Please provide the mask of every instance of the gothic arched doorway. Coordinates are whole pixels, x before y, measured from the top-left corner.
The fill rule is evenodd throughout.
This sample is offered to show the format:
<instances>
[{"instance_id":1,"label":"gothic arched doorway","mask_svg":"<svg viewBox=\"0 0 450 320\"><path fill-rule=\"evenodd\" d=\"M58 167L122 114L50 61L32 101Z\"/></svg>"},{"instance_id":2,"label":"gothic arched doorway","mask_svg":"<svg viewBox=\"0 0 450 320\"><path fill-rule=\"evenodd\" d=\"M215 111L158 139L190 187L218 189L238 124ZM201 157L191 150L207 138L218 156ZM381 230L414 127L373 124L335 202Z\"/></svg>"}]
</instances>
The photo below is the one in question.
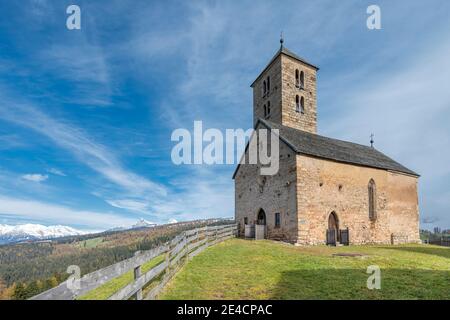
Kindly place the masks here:
<instances>
[{"instance_id":1,"label":"gothic arched doorway","mask_svg":"<svg viewBox=\"0 0 450 320\"><path fill-rule=\"evenodd\" d=\"M334 211L329 215L328 222L328 229L339 230L339 221L337 216L335 212Z\"/></svg>"},{"instance_id":2,"label":"gothic arched doorway","mask_svg":"<svg viewBox=\"0 0 450 320\"><path fill-rule=\"evenodd\" d=\"M257 223L255 224L260 225L266 225L266 215L263 209L259 209L261 210L258 212L257 219Z\"/></svg>"},{"instance_id":3,"label":"gothic arched doorway","mask_svg":"<svg viewBox=\"0 0 450 320\"><path fill-rule=\"evenodd\" d=\"M266 215L263 209L260 209L257 215L257 217L255 229L255 239L257 240L261 240L266 238L267 232L266 219Z\"/></svg>"},{"instance_id":4,"label":"gothic arched doorway","mask_svg":"<svg viewBox=\"0 0 450 320\"><path fill-rule=\"evenodd\" d=\"M339 221L337 214L333 211L334 212L331 212L328 218L327 242L327 244L336 244L336 242L340 242L340 238Z\"/></svg>"}]
</instances>

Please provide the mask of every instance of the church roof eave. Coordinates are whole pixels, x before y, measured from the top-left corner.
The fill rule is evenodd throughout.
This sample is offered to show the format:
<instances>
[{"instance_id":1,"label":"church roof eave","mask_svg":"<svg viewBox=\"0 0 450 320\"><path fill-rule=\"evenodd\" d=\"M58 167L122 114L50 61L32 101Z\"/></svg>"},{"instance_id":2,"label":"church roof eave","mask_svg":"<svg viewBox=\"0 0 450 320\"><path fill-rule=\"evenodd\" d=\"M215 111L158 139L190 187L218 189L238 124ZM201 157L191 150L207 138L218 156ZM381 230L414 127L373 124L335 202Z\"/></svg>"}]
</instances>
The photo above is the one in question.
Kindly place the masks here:
<instances>
[{"instance_id":1,"label":"church roof eave","mask_svg":"<svg viewBox=\"0 0 450 320\"><path fill-rule=\"evenodd\" d=\"M350 142L330 138L288 127L273 123L259 118L254 127L256 129L260 123L270 130L273 129L279 129L279 138L295 152L299 154L350 164L379 169L386 170L393 172L400 173L416 177L420 177L420 175L398 163L374 148ZM234 179L241 164L238 164L233 175ZM247 152L248 142L244 152Z\"/></svg>"}]
</instances>

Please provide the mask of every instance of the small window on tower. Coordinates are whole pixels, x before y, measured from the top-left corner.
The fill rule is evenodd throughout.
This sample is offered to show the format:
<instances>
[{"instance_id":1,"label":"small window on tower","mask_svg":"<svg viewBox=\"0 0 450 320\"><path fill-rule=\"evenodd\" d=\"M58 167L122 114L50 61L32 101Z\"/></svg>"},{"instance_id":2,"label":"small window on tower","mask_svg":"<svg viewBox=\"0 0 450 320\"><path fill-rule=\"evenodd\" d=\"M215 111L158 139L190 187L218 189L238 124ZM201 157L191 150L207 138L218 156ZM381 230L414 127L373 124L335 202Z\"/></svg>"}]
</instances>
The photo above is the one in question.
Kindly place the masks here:
<instances>
[{"instance_id":1,"label":"small window on tower","mask_svg":"<svg viewBox=\"0 0 450 320\"><path fill-rule=\"evenodd\" d=\"M295 72L295 83L296 87L298 87L299 89L300 85L300 74L298 69L296 69Z\"/></svg>"},{"instance_id":2,"label":"small window on tower","mask_svg":"<svg viewBox=\"0 0 450 320\"><path fill-rule=\"evenodd\" d=\"M296 97L296 112L300 112L300 98L297 94Z\"/></svg>"},{"instance_id":3,"label":"small window on tower","mask_svg":"<svg viewBox=\"0 0 450 320\"><path fill-rule=\"evenodd\" d=\"M270 76L268 76L267 79L267 94L271 93L270 92Z\"/></svg>"},{"instance_id":4,"label":"small window on tower","mask_svg":"<svg viewBox=\"0 0 450 320\"><path fill-rule=\"evenodd\" d=\"M275 213L275 227L277 227L277 228L281 226L281 217L280 213Z\"/></svg>"},{"instance_id":5,"label":"small window on tower","mask_svg":"<svg viewBox=\"0 0 450 320\"><path fill-rule=\"evenodd\" d=\"M267 117L267 107L268 106L264 105L264 117Z\"/></svg>"},{"instance_id":6,"label":"small window on tower","mask_svg":"<svg viewBox=\"0 0 450 320\"><path fill-rule=\"evenodd\" d=\"M300 102L300 112L303 113L305 112L305 104L304 97L301 97Z\"/></svg>"},{"instance_id":7,"label":"small window on tower","mask_svg":"<svg viewBox=\"0 0 450 320\"><path fill-rule=\"evenodd\" d=\"M267 116L270 116L271 112L271 106L270 101L268 101L267 106Z\"/></svg>"},{"instance_id":8,"label":"small window on tower","mask_svg":"<svg viewBox=\"0 0 450 320\"><path fill-rule=\"evenodd\" d=\"M267 85L265 79L263 82L263 96L265 96L267 91Z\"/></svg>"},{"instance_id":9,"label":"small window on tower","mask_svg":"<svg viewBox=\"0 0 450 320\"><path fill-rule=\"evenodd\" d=\"M303 71L301 71L300 76L299 84L300 88L303 88L301 89L305 88L305 76Z\"/></svg>"}]
</instances>

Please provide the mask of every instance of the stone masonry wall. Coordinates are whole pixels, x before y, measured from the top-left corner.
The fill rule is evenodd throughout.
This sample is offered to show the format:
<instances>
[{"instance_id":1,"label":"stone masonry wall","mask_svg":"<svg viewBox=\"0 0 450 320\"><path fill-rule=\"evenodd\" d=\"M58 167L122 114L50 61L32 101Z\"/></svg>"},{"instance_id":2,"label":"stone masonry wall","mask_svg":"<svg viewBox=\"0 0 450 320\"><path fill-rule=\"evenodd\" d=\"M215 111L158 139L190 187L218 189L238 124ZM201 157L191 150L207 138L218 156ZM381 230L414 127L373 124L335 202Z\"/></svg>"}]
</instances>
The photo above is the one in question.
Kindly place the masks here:
<instances>
[{"instance_id":1,"label":"stone masonry wall","mask_svg":"<svg viewBox=\"0 0 450 320\"><path fill-rule=\"evenodd\" d=\"M281 59L277 58L259 78L255 83L253 87L253 114L254 126L259 118L266 119L277 123L281 123ZM263 95L263 81L268 79L266 78L270 76L270 91L265 95ZM264 117L264 105L267 105L270 100L271 108L270 115Z\"/></svg>"},{"instance_id":2,"label":"stone masonry wall","mask_svg":"<svg viewBox=\"0 0 450 320\"><path fill-rule=\"evenodd\" d=\"M250 224L254 224L257 218L257 214L261 208L265 211L266 215L268 238L286 241L294 243L297 241L297 236L296 179L296 155L289 147L280 141L280 165L278 174L271 176L260 176L259 165L241 165L235 177L235 218L240 227L240 234L244 234L244 217L247 217ZM277 228L275 226L275 213L281 213L281 226Z\"/></svg>"},{"instance_id":3,"label":"stone masonry wall","mask_svg":"<svg viewBox=\"0 0 450 320\"><path fill-rule=\"evenodd\" d=\"M281 106L282 104L282 117L281 124L312 133L317 133L317 109L316 84L317 70L286 55L281 55L282 89ZM305 84L303 89L296 87L295 72L296 69L305 73ZM296 94L305 99L305 112L303 113L296 111Z\"/></svg>"},{"instance_id":4,"label":"stone masonry wall","mask_svg":"<svg viewBox=\"0 0 450 320\"><path fill-rule=\"evenodd\" d=\"M391 243L393 237L404 242L419 242L419 216L417 192L417 177L394 173L385 170L370 168L320 159L302 155L297 155L298 233L298 244L324 244L326 240L326 230L328 226L328 218L331 212L335 212L338 217L340 229L349 228L351 244L379 243L386 244ZM371 178L376 182L376 206L377 218L374 222L369 219L368 196L368 184Z\"/></svg>"}]
</instances>

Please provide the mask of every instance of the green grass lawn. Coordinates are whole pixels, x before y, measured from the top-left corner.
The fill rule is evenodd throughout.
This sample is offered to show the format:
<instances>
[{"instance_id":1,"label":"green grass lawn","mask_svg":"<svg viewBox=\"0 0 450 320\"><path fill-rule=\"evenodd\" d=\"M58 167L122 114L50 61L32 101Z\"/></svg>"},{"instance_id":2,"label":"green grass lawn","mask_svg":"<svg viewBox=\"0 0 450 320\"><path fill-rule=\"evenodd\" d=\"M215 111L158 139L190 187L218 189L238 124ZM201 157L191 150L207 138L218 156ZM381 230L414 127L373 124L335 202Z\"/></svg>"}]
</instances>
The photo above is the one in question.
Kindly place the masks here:
<instances>
[{"instance_id":1,"label":"green grass lawn","mask_svg":"<svg viewBox=\"0 0 450 320\"><path fill-rule=\"evenodd\" d=\"M233 239L209 248L189 262L171 281L161 295L160 299L450 299L450 248L426 245L332 247L321 246L311 247L299 247L271 241L251 241L239 239ZM369 265L378 265L381 270L381 290L367 290L367 280L370 274L365 273ZM332 256L336 253L357 253L365 255L358 257L346 257Z\"/></svg>"},{"instance_id":2,"label":"green grass lawn","mask_svg":"<svg viewBox=\"0 0 450 320\"><path fill-rule=\"evenodd\" d=\"M89 240L80 241L78 244L79 247L88 249L95 248L100 244L103 242L104 238L102 237L96 237L98 238L87 239Z\"/></svg>"},{"instance_id":3,"label":"green grass lawn","mask_svg":"<svg viewBox=\"0 0 450 320\"><path fill-rule=\"evenodd\" d=\"M134 280L133 269L125 274L110 281L80 297L78 297L78 300L105 300L113 294ZM141 269L142 274L147 272L154 267L158 265L164 261L165 257L164 255L161 255L144 264Z\"/></svg>"}]
</instances>

